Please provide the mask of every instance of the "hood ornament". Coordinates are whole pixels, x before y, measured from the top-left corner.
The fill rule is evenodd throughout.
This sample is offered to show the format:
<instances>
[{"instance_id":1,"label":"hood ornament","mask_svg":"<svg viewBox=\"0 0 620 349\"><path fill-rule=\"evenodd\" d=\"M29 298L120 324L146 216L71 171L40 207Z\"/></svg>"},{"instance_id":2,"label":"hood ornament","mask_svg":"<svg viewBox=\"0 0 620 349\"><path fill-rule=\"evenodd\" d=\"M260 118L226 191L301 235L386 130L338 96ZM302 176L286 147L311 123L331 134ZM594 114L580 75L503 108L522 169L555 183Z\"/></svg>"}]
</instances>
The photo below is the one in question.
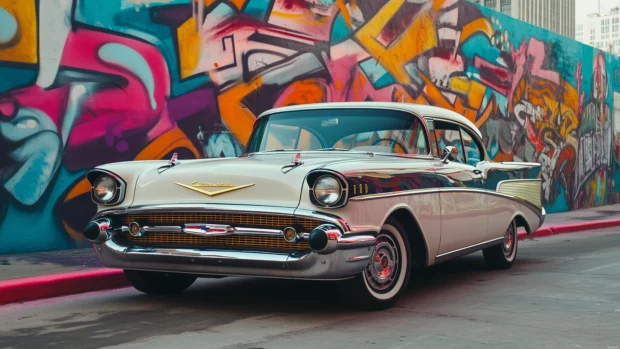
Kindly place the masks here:
<instances>
[{"instance_id":1,"label":"hood ornament","mask_svg":"<svg viewBox=\"0 0 620 349\"><path fill-rule=\"evenodd\" d=\"M173 166L177 165L178 157L178 153L174 153L169 161L170 165L170 167L174 167Z\"/></svg>"},{"instance_id":2,"label":"hood ornament","mask_svg":"<svg viewBox=\"0 0 620 349\"><path fill-rule=\"evenodd\" d=\"M167 165L162 166L158 168L158 173L160 174L166 170L175 166L179 164L178 159L178 153L173 153L173 154Z\"/></svg>"},{"instance_id":3,"label":"hood ornament","mask_svg":"<svg viewBox=\"0 0 620 349\"><path fill-rule=\"evenodd\" d=\"M297 152L291 163L282 167L282 169L281 169L283 173L287 173L293 169L299 166L303 165L303 160L302 162L300 158L301 156L301 152Z\"/></svg>"}]
</instances>

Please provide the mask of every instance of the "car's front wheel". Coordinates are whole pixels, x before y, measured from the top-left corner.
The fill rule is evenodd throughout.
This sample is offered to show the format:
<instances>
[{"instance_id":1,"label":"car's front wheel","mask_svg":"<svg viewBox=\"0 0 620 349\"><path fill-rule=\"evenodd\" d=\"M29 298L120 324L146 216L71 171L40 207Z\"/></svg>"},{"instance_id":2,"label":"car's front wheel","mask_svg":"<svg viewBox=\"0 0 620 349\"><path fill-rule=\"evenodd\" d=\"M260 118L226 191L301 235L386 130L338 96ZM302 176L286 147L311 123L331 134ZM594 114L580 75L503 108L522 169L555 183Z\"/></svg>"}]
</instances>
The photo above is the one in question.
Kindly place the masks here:
<instances>
[{"instance_id":1,"label":"car's front wheel","mask_svg":"<svg viewBox=\"0 0 620 349\"><path fill-rule=\"evenodd\" d=\"M501 244L483 250L484 259L488 266L493 269L508 269L513 265L517 255L518 245L518 238L516 221L513 220L510 224L505 233L504 238Z\"/></svg>"},{"instance_id":2,"label":"car's front wheel","mask_svg":"<svg viewBox=\"0 0 620 349\"><path fill-rule=\"evenodd\" d=\"M124 274L134 288L144 293L151 294L174 294L179 293L185 290L193 284L197 278L196 276L185 274L147 271L131 270L124 270Z\"/></svg>"},{"instance_id":3,"label":"car's front wheel","mask_svg":"<svg viewBox=\"0 0 620 349\"><path fill-rule=\"evenodd\" d=\"M398 221L390 219L383 226L372 249L370 262L361 274L354 278L340 282L340 292L343 299L351 301L360 308L371 310L378 310L391 307L407 287L410 275L410 260L411 252L409 241L405 229Z\"/></svg>"}]
</instances>

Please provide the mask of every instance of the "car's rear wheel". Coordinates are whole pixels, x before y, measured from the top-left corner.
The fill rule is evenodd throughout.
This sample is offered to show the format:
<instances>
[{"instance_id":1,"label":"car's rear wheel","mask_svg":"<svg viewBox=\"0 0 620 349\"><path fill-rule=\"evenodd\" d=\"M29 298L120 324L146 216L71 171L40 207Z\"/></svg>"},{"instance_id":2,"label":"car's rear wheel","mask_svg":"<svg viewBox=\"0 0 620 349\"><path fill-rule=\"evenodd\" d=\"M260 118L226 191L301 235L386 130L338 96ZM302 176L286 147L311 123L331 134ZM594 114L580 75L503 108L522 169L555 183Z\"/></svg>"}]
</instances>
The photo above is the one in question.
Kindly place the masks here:
<instances>
[{"instance_id":1,"label":"car's rear wheel","mask_svg":"<svg viewBox=\"0 0 620 349\"><path fill-rule=\"evenodd\" d=\"M186 274L147 271L131 270L124 270L124 273L132 286L139 291L149 294L174 294L182 292L192 285L198 277Z\"/></svg>"},{"instance_id":2,"label":"car's rear wheel","mask_svg":"<svg viewBox=\"0 0 620 349\"><path fill-rule=\"evenodd\" d=\"M504 269L508 269L513 265L517 255L518 245L517 225L514 219L510 224L505 233L504 238L501 244L488 248L483 250L485 261L490 268L503 270Z\"/></svg>"},{"instance_id":3,"label":"car's rear wheel","mask_svg":"<svg viewBox=\"0 0 620 349\"><path fill-rule=\"evenodd\" d=\"M340 282L340 292L343 299L350 301L360 308L371 310L378 310L391 307L407 287L410 275L411 250L405 229L397 220L389 219L383 226L372 249L370 262L363 272L351 279Z\"/></svg>"}]
</instances>

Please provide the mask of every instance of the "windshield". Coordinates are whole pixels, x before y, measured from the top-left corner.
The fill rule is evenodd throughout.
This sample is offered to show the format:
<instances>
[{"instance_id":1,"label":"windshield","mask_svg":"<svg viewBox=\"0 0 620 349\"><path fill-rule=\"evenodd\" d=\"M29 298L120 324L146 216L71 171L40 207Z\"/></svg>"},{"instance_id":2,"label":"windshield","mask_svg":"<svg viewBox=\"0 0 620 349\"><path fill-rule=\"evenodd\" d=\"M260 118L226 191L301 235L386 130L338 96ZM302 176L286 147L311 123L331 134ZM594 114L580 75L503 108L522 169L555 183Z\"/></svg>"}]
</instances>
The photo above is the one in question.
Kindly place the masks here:
<instances>
[{"instance_id":1,"label":"windshield","mask_svg":"<svg viewBox=\"0 0 620 349\"><path fill-rule=\"evenodd\" d=\"M413 115L402 111L395 110L370 108L366 109L357 108L343 109L318 109L312 110L282 112L262 117L258 122L249 141L247 151L252 152L287 150L353 150L379 152L407 154L428 154L428 145L424 128L420 119Z\"/></svg>"}]
</instances>

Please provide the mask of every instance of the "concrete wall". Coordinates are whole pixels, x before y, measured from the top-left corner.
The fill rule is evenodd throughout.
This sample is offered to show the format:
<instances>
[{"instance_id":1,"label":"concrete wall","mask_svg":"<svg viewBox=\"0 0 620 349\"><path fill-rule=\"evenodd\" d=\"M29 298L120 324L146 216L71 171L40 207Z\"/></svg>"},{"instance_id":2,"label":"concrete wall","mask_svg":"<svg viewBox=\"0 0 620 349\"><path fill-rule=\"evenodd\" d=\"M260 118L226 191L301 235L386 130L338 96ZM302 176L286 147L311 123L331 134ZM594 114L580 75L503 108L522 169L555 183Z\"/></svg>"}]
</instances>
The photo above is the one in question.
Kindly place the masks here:
<instances>
[{"instance_id":1,"label":"concrete wall","mask_svg":"<svg viewBox=\"0 0 620 349\"><path fill-rule=\"evenodd\" d=\"M497 160L537 161L543 163L544 201L549 213L607 204L612 190L620 188L616 143L619 129L616 105L620 109L620 61L595 49L461 0L407 1L395 0L167 0L0 0L0 253L69 248L84 244L79 233L94 212L84 174L89 168L106 162L165 158L178 151L181 158L239 156L257 114L274 106L325 101L382 100L438 105L462 113L480 127L490 154Z\"/></svg>"}]
</instances>

